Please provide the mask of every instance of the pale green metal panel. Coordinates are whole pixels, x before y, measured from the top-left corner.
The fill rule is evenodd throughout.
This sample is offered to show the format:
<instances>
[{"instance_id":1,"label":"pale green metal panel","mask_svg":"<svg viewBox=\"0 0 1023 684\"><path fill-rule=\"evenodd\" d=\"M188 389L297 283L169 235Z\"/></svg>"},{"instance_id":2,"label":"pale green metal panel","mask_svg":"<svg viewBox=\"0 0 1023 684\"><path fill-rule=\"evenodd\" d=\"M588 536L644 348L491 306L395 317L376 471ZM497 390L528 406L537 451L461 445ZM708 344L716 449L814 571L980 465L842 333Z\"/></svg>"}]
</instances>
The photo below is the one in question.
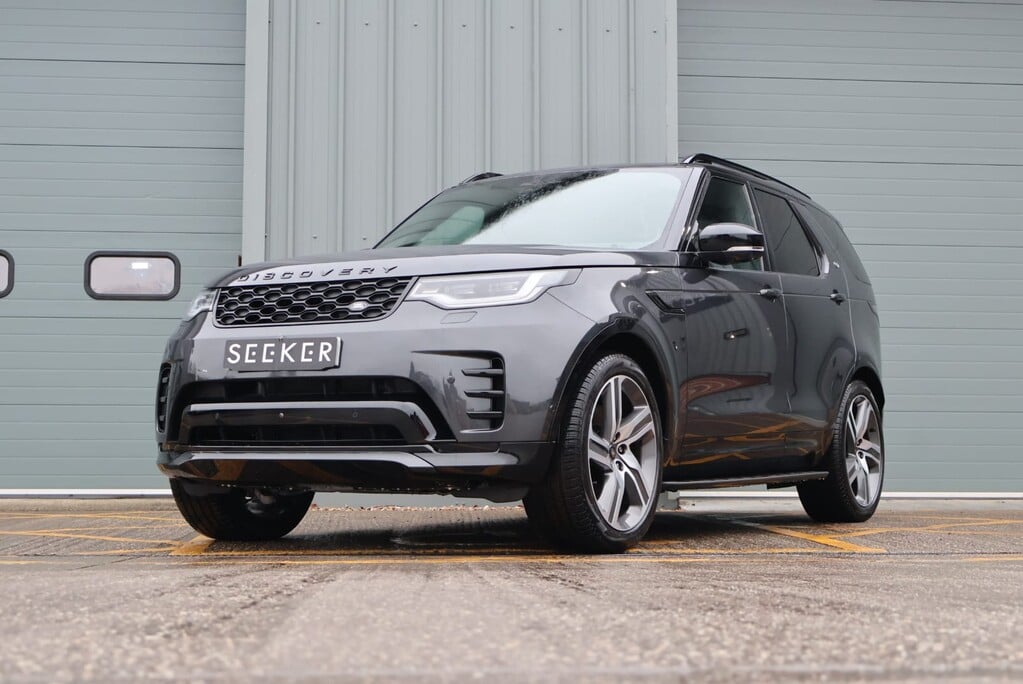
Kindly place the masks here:
<instances>
[{"instance_id":1,"label":"pale green metal panel","mask_svg":"<svg viewBox=\"0 0 1023 684\"><path fill-rule=\"evenodd\" d=\"M894 2L791 0L766 4L749 0L679 0L679 151L706 151L742 161L776 175L804 189L841 219L872 277L881 310L890 490L1023 491L1023 293L1023 193L1023 9L1020 4L968 2Z\"/></svg>"},{"instance_id":2,"label":"pale green metal panel","mask_svg":"<svg viewBox=\"0 0 1023 684\"><path fill-rule=\"evenodd\" d=\"M1 8L0 44L0 248L12 253L17 266L14 291L0 302L0 489L60 488L64 489L164 487L166 482L156 471L152 421L155 377L166 337L174 329L186 303L205 282L236 263L240 249L241 207L244 14L243 0L164 3L111 0L95 3L43 0ZM83 288L85 258L96 250L150 250L174 252L182 264L180 295L170 302L94 301Z\"/></svg>"},{"instance_id":3,"label":"pale green metal panel","mask_svg":"<svg viewBox=\"0 0 1023 684\"><path fill-rule=\"evenodd\" d=\"M668 128L668 102L674 98L673 68L667 57L674 52L674 6L661 0L352 0L272 0L271 7L268 204L268 254L274 257L366 248L432 194L482 170L509 172L597 162L674 161L675 133Z\"/></svg>"}]
</instances>

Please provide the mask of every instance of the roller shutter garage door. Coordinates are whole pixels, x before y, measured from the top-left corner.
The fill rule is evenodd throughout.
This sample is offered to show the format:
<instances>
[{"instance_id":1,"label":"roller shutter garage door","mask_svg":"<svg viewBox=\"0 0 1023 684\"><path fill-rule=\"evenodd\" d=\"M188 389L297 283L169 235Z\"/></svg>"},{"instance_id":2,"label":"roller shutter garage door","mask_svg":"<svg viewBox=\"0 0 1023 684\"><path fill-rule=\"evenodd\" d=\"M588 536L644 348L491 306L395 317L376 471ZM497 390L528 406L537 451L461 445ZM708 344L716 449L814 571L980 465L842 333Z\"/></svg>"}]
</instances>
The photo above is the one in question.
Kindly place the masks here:
<instances>
[{"instance_id":1,"label":"roller shutter garage door","mask_svg":"<svg viewBox=\"0 0 1023 684\"><path fill-rule=\"evenodd\" d=\"M74 489L167 487L154 465L153 406L156 378L164 342L195 292L216 273L235 264L240 253L243 95L244 0L0 0L0 247L15 261L14 290L0 300L0 490L47 488ZM170 251L181 261L181 292L171 301L116 301L91 299L83 287L85 258L96 250Z\"/></svg>"},{"instance_id":2,"label":"roller shutter garage door","mask_svg":"<svg viewBox=\"0 0 1023 684\"><path fill-rule=\"evenodd\" d=\"M679 131L681 152L707 151L752 165L798 185L838 216L865 262L878 295L883 336L889 491L1023 491L1023 110L1023 5L1004 2L793 0L764 3L754 0L679 0Z\"/></svg>"}]
</instances>

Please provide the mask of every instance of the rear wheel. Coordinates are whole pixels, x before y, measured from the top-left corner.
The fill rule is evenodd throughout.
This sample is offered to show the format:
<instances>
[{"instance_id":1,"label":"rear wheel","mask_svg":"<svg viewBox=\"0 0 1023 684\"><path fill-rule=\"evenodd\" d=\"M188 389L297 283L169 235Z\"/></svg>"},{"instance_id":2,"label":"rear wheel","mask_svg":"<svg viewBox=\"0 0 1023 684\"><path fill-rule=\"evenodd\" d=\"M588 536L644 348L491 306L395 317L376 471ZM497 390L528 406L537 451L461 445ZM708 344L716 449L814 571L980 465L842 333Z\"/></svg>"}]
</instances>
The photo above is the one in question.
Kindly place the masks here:
<instances>
[{"instance_id":1,"label":"rear wheel","mask_svg":"<svg viewBox=\"0 0 1023 684\"><path fill-rule=\"evenodd\" d=\"M212 493L193 494L189 492L187 486L176 479L171 479L170 484L173 496L180 512L191 527L198 532L213 539L231 541L266 541L280 538L292 531L301 521L311 505L314 492L304 492L292 494L271 493L264 490L249 490L226 487Z\"/></svg>"},{"instance_id":2,"label":"rear wheel","mask_svg":"<svg viewBox=\"0 0 1023 684\"><path fill-rule=\"evenodd\" d=\"M559 455L544 481L530 492L525 501L527 514L535 527L558 543L580 550L595 552L621 552L636 544L647 531L652 521L660 488L662 464L662 437L658 408L649 382L636 362L624 355L614 354L598 359L574 391L562 431Z\"/></svg>"},{"instance_id":3,"label":"rear wheel","mask_svg":"<svg viewBox=\"0 0 1023 684\"><path fill-rule=\"evenodd\" d=\"M884 470L884 444L880 411L869 387L864 382L854 381L846 388L833 432L831 446L824 461L830 475L824 480L798 484L798 492L805 511L814 519L824 522L861 522L870 518L877 508L883 484Z\"/></svg>"}]
</instances>

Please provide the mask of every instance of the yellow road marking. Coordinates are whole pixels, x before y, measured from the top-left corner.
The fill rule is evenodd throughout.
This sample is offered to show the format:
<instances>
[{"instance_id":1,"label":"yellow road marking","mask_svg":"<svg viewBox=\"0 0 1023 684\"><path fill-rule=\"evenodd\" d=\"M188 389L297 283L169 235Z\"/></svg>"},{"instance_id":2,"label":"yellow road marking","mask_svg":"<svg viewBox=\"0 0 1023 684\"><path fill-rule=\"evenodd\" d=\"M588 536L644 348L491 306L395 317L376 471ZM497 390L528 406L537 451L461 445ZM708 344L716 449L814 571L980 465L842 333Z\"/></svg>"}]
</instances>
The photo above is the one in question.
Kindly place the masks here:
<instances>
[{"instance_id":1,"label":"yellow road marking","mask_svg":"<svg viewBox=\"0 0 1023 684\"><path fill-rule=\"evenodd\" d=\"M65 533L59 532L19 531L5 530L0 530L0 535L9 536L29 536L53 538L64 538L103 541L110 541L134 543L157 544L169 545L177 543L173 540L141 539L109 536Z\"/></svg>"},{"instance_id":2,"label":"yellow road marking","mask_svg":"<svg viewBox=\"0 0 1023 684\"><path fill-rule=\"evenodd\" d=\"M94 526L89 525L85 526L79 526L54 528L16 530L9 530L13 532L22 532L29 534L72 533L102 531L146 530L158 528L175 527L183 527L178 525L162 525L149 524L145 525L128 525L124 526L118 525ZM8 531L0 529L0 532Z\"/></svg>"},{"instance_id":3,"label":"yellow road marking","mask_svg":"<svg viewBox=\"0 0 1023 684\"><path fill-rule=\"evenodd\" d=\"M806 533L778 526L768 525L740 519L722 519L726 522L762 530L784 536L806 540L815 543L853 553L887 553L886 549L862 546L824 535Z\"/></svg>"},{"instance_id":4,"label":"yellow road marking","mask_svg":"<svg viewBox=\"0 0 1023 684\"><path fill-rule=\"evenodd\" d=\"M961 516L913 514L906 514L898 513L899 517L922 519L959 521L984 522L1023 523L1023 518L1016 518L1012 519L966 516Z\"/></svg>"},{"instance_id":5,"label":"yellow road marking","mask_svg":"<svg viewBox=\"0 0 1023 684\"><path fill-rule=\"evenodd\" d=\"M1009 555L993 556L981 556L968 558L967 560L971 562L986 562L1023 561L1023 555L1018 554L1014 555L1010 554Z\"/></svg>"},{"instance_id":6,"label":"yellow road marking","mask_svg":"<svg viewBox=\"0 0 1023 684\"><path fill-rule=\"evenodd\" d=\"M168 511L166 516L150 511L65 513L0 512L0 520L60 520L107 521L109 525L49 528L40 530L0 530L0 536L31 536L140 544L145 548L77 552L71 555L134 555L169 554L175 556L214 556L220 558L267 558L266 562L281 562L295 556L339 556L348 558L311 560L297 559L288 562L370 562L369 556L387 556L400 561L402 556L409 562L445 562L454 552L459 562L489 562L487 558L510 560L520 558L545 562L542 549L531 549L520 545L494 546L483 543L474 548L431 547L409 548L327 549L318 548L230 550L216 548L212 540L198 536L186 542L164 539L144 539L114 536L117 532L186 526L176 513ZM1023 525L1023 518L1011 518L940 515L900 515L895 517L937 522L916 527L896 526L870 528L848 532L838 527L822 528L826 533L815 533L748 519L711 516L714 522L748 527L769 533L802 540L837 551L861 554L886 554L886 549L856 544L847 540L891 533L910 533L1009 536L1015 537L1023 533L1016 530L1000 532L988 528ZM676 548L682 539L649 541L628 557L630 562L678 562L694 561L693 556L749 556L779 554L822 553L827 551L821 548L777 547L754 549ZM976 562L1018 560L1023 556L979 556ZM654 554L666 553L680 558L674 561ZM109 530L112 535L90 534ZM471 555L482 551L489 556ZM119 521L137 523L119 525ZM22 561L7 561L12 565Z\"/></svg>"},{"instance_id":7,"label":"yellow road marking","mask_svg":"<svg viewBox=\"0 0 1023 684\"><path fill-rule=\"evenodd\" d=\"M559 564L563 565L632 563L647 564L750 563L749 557L719 555L713 556L683 557L631 555L609 556L559 556L555 555L531 556L427 557L329 558L305 559L272 558L219 558L204 555L187 558L189 565L216 566L243 565L314 566L334 565L339 566L406 566L420 564L502 564L514 565L537 564ZM948 563L1023 562L1023 555L1015 554L1011 555L966 557L959 555L921 557L915 554L906 556L893 553L886 558L913 563ZM176 563L181 561L170 561L168 556L147 554L143 557L132 559L133 563L169 567L168 563ZM0 560L0 565L46 564L53 565L67 565L67 559L48 560Z\"/></svg>"},{"instance_id":8,"label":"yellow road marking","mask_svg":"<svg viewBox=\"0 0 1023 684\"><path fill-rule=\"evenodd\" d=\"M140 556L161 555L175 550L180 547L176 544L162 547L127 549L112 549L106 550L69 552L63 555L88 557L95 556L104 556L108 555L115 556L121 555L130 556Z\"/></svg>"},{"instance_id":9,"label":"yellow road marking","mask_svg":"<svg viewBox=\"0 0 1023 684\"><path fill-rule=\"evenodd\" d=\"M744 558L720 556L690 557L662 557L631 555L617 556L496 556L454 557L410 557L310 559L295 560L283 558L250 559L246 558L214 558L205 554L201 557L193 558L192 563L215 565L271 564L276 565L381 565L507 563L513 564L536 563L558 564L567 563L686 563L721 562L747 562Z\"/></svg>"},{"instance_id":10,"label":"yellow road marking","mask_svg":"<svg viewBox=\"0 0 1023 684\"><path fill-rule=\"evenodd\" d=\"M209 540L200 551L185 553L171 553L171 555L202 555L206 557L256 557L325 556L385 556L434 557L440 555L459 557L468 557L476 555L480 550L443 548L433 549L417 549L413 551L398 549L245 549L207 550L213 540ZM822 553L823 550L809 548L779 548L775 549L664 549L655 552L689 556L696 555L756 555L794 553ZM489 547L485 549L491 555L508 558L529 555L530 549L521 547L507 547L507 554L501 554L502 548ZM652 555L649 549L640 548L632 553L637 556ZM536 549L534 557L541 557L547 554L546 550ZM159 549L146 549L146 551L156 553ZM113 553L111 550L102 553Z\"/></svg>"},{"instance_id":11,"label":"yellow road marking","mask_svg":"<svg viewBox=\"0 0 1023 684\"><path fill-rule=\"evenodd\" d=\"M844 538L860 537L892 532L927 533L942 533L975 534L979 532L956 529L966 527L979 527L1003 525L1023 525L1023 520L1011 520L991 519L991 520L962 523L948 523L922 526L918 527L887 527L875 528L846 533L837 533L832 536Z\"/></svg>"},{"instance_id":12,"label":"yellow road marking","mask_svg":"<svg viewBox=\"0 0 1023 684\"><path fill-rule=\"evenodd\" d=\"M776 534L802 539L826 546L854 553L886 553L886 549L862 546L824 535L820 535L810 534L788 529L774 526L765 526L762 528Z\"/></svg>"},{"instance_id":13,"label":"yellow road marking","mask_svg":"<svg viewBox=\"0 0 1023 684\"><path fill-rule=\"evenodd\" d=\"M203 535L197 535L192 539L175 547L169 554L173 556L194 556L203 554L213 542L213 540Z\"/></svg>"},{"instance_id":14,"label":"yellow road marking","mask_svg":"<svg viewBox=\"0 0 1023 684\"><path fill-rule=\"evenodd\" d=\"M280 557L311 556L377 556L417 558L454 557L472 558L481 550L444 548L432 549L418 549L411 551L404 549L259 549L209 550L214 541L200 536L186 542L169 544L165 546L144 548L122 548L68 552L72 556L103 556L107 555L154 556L166 554L174 556L200 556L214 558ZM803 548L726 549L656 549L652 555L649 549L641 549L632 553L652 557L656 554L667 553L680 556L747 556L793 554L820 554L829 552L824 549ZM507 558L518 557L541 557L548 554L547 549L536 549L535 555L530 555L530 551L521 547L507 547L507 554L499 554L503 550L489 547L485 551Z\"/></svg>"},{"instance_id":15,"label":"yellow road marking","mask_svg":"<svg viewBox=\"0 0 1023 684\"><path fill-rule=\"evenodd\" d=\"M534 563L571 565L586 564L614 564L625 563L658 564L727 563L749 563L749 557L731 556L704 556L692 557L652 556L627 554L614 556L500 556L401 558L397 557L316 559L260 558L220 558L205 556L190 559L189 563L205 565L269 565L308 566L325 565L354 566L436 564L506 564L513 565ZM887 557L914 563L939 563L1023 561L1023 555L984 557L941 556L922 558L916 555L902 556L895 554ZM142 563L154 563L158 560L148 559Z\"/></svg>"},{"instance_id":16,"label":"yellow road marking","mask_svg":"<svg viewBox=\"0 0 1023 684\"><path fill-rule=\"evenodd\" d=\"M1020 537L1023 536L1023 531L1014 532L983 530L932 530L924 529L922 530L916 530L924 533L973 536L982 536L986 535L1004 538Z\"/></svg>"},{"instance_id":17,"label":"yellow road marking","mask_svg":"<svg viewBox=\"0 0 1023 684\"><path fill-rule=\"evenodd\" d=\"M908 528L911 529L947 529L961 527L992 526L993 525L1023 525L1023 520L989 519L975 519L968 522L944 523L924 526L923 528Z\"/></svg>"},{"instance_id":18,"label":"yellow road marking","mask_svg":"<svg viewBox=\"0 0 1023 684\"><path fill-rule=\"evenodd\" d=\"M40 513L0 512L0 519L37 519L44 518L69 519L73 518L96 519L110 519L115 520L120 519L136 521L145 520L164 522L171 522L180 519L177 513L162 517L150 515L127 513L97 513L93 514L81 513ZM180 525L185 525L183 520Z\"/></svg>"},{"instance_id":19,"label":"yellow road marking","mask_svg":"<svg viewBox=\"0 0 1023 684\"><path fill-rule=\"evenodd\" d=\"M686 554L724 555L733 554L774 554L797 553L819 553L823 550L803 547L776 547L745 549L721 548L678 548L672 545L680 542L667 542L663 543L653 542L642 542L637 551L638 553L653 551Z\"/></svg>"}]
</instances>

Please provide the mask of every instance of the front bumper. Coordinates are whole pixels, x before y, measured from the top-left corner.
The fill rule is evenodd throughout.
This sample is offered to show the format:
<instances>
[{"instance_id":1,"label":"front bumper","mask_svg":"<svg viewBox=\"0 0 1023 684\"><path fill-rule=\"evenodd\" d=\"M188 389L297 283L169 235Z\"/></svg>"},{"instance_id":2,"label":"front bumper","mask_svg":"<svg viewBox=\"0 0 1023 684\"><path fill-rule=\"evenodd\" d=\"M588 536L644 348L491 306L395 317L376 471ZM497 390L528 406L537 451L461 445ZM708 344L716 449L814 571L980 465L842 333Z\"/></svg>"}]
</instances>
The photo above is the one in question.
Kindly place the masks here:
<instances>
[{"instance_id":1,"label":"front bumper","mask_svg":"<svg viewBox=\"0 0 1023 684\"><path fill-rule=\"evenodd\" d=\"M211 314L182 325L166 346L162 393L164 424L158 431L160 469L169 476L252 486L288 486L337 491L462 491L483 486L525 484L537 481L546 470L555 439L553 429L557 400L580 344L589 337L595 323L546 294L531 304L447 312L424 302L403 302L386 318L367 322L225 328L214 326ZM223 368L225 345L240 339L337 335L343 342L340 367L323 371L239 372ZM341 389L368 379L414 386L418 397L345 396ZM292 401L271 388L311 382L323 387L322 396ZM327 426L340 441L330 444L301 441L300 431ZM211 429L217 434L254 435L254 442L205 440ZM232 386L260 387L242 401L233 396ZM288 437L277 444L255 438L272 428L274 434ZM352 444L349 435L375 435L380 438ZM220 397L199 390L227 387Z\"/></svg>"},{"instance_id":2,"label":"front bumper","mask_svg":"<svg viewBox=\"0 0 1023 684\"><path fill-rule=\"evenodd\" d=\"M161 452L157 463L165 475L218 484L259 487L269 486L321 491L440 493L465 494L498 500L520 499L528 485L542 477L554 447L547 443L504 444L495 451L459 451L441 452L428 445L414 445L391 448L368 449L364 448L278 451L244 450Z\"/></svg>"}]
</instances>

